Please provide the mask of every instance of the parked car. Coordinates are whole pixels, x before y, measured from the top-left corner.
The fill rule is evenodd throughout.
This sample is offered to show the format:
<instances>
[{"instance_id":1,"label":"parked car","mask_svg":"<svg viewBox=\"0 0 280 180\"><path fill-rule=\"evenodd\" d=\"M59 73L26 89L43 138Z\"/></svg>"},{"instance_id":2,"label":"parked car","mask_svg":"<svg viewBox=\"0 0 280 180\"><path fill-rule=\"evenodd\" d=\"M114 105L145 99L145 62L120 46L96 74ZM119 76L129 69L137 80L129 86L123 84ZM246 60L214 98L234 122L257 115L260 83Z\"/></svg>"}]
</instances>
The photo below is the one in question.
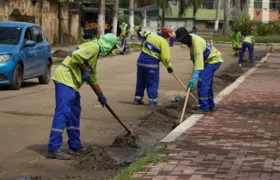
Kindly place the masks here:
<instances>
[{"instance_id":1,"label":"parked car","mask_svg":"<svg viewBox=\"0 0 280 180\"><path fill-rule=\"evenodd\" d=\"M12 89L16 90L20 89L23 80L34 78L38 78L40 84L48 84L50 80L52 62L51 49L49 44L42 30L38 25L29 23L17 22L0 22L0 85L9 85Z\"/></svg>"}]
</instances>

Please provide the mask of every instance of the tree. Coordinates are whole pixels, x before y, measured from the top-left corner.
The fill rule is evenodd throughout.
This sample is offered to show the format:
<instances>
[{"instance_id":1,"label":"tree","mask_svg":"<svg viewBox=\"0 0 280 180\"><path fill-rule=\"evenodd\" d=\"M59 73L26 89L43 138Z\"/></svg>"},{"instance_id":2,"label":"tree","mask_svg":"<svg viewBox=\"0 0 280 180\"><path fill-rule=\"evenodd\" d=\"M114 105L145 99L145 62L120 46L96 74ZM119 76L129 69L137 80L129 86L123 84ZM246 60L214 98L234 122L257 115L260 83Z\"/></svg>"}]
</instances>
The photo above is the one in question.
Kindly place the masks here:
<instances>
[{"instance_id":1,"label":"tree","mask_svg":"<svg viewBox=\"0 0 280 180\"><path fill-rule=\"evenodd\" d=\"M129 17L130 31L131 34L133 34L134 28L134 9L133 11L134 7L134 0L130 0L130 4L129 9L130 7Z\"/></svg>"},{"instance_id":2,"label":"tree","mask_svg":"<svg viewBox=\"0 0 280 180\"><path fill-rule=\"evenodd\" d=\"M106 2L106 0L99 0L99 8L98 23L98 32L97 34L98 38L102 37L104 34L105 28L104 30L105 18Z\"/></svg>"},{"instance_id":3,"label":"tree","mask_svg":"<svg viewBox=\"0 0 280 180\"><path fill-rule=\"evenodd\" d=\"M119 0L114 0L114 9L113 24L113 29L112 30L115 35L117 35L117 31L118 21L118 12L119 4Z\"/></svg>"},{"instance_id":4,"label":"tree","mask_svg":"<svg viewBox=\"0 0 280 180\"><path fill-rule=\"evenodd\" d=\"M238 7L242 10L247 6L250 1L251 0L223 0L225 1L224 14L224 23L223 27L224 33L227 33L229 30L230 6ZM194 15L194 17L197 11L207 0L179 0L179 16L181 17L183 16L190 5L193 5L193 9Z\"/></svg>"},{"instance_id":5,"label":"tree","mask_svg":"<svg viewBox=\"0 0 280 180\"><path fill-rule=\"evenodd\" d=\"M230 22L230 7L231 5L237 7L239 7L242 11L250 2L250 0L225 0L224 15L223 33L224 34L228 34L230 31L229 20Z\"/></svg>"}]
</instances>

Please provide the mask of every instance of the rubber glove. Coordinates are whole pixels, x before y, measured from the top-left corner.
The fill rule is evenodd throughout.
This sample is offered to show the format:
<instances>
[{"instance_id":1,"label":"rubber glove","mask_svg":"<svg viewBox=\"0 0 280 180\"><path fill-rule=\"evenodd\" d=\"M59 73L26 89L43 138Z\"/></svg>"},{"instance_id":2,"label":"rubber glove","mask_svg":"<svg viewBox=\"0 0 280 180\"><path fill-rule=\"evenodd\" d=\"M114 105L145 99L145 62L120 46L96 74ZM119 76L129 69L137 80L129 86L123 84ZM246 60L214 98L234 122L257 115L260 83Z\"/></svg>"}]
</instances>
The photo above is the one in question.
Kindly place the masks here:
<instances>
[{"instance_id":1,"label":"rubber glove","mask_svg":"<svg viewBox=\"0 0 280 180\"><path fill-rule=\"evenodd\" d=\"M98 100L102 106L103 108L104 106L107 102L107 98L102 94L98 99Z\"/></svg>"},{"instance_id":2,"label":"rubber glove","mask_svg":"<svg viewBox=\"0 0 280 180\"><path fill-rule=\"evenodd\" d=\"M173 69L170 67L168 68L167 69L168 73L173 73Z\"/></svg>"},{"instance_id":3,"label":"rubber glove","mask_svg":"<svg viewBox=\"0 0 280 180\"><path fill-rule=\"evenodd\" d=\"M194 83L190 81L187 86L188 89L189 87L191 91L192 90L194 86Z\"/></svg>"},{"instance_id":4,"label":"rubber glove","mask_svg":"<svg viewBox=\"0 0 280 180\"><path fill-rule=\"evenodd\" d=\"M90 76L90 71L88 70L84 70L86 71L82 71L82 80L84 81L88 81Z\"/></svg>"}]
</instances>

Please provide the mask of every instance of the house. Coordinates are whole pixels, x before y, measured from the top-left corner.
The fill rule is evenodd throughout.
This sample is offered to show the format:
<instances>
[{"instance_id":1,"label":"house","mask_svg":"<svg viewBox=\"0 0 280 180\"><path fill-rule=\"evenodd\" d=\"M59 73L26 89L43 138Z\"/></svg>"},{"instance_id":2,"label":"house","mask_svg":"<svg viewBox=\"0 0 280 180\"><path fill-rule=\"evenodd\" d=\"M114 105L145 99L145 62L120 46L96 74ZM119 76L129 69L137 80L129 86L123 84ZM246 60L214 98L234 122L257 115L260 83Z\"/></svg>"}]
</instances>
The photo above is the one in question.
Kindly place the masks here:
<instances>
[{"instance_id":1,"label":"house","mask_svg":"<svg viewBox=\"0 0 280 180\"><path fill-rule=\"evenodd\" d=\"M266 23L267 23L275 21L279 21L279 20L280 0L250 0L250 3L248 9L249 14L251 18L252 19L257 22Z\"/></svg>"},{"instance_id":2,"label":"house","mask_svg":"<svg viewBox=\"0 0 280 180\"><path fill-rule=\"evenodd\" d=\"M80 32L80 18L79 3L70 2L74 0L0 0L0 21L18 21L29 22L37 24L41 26L43 30L45 35L50 43L51 44L56 44L60 43L64 44L72 42L79 38Z\"/></svg>"}]
</instances>

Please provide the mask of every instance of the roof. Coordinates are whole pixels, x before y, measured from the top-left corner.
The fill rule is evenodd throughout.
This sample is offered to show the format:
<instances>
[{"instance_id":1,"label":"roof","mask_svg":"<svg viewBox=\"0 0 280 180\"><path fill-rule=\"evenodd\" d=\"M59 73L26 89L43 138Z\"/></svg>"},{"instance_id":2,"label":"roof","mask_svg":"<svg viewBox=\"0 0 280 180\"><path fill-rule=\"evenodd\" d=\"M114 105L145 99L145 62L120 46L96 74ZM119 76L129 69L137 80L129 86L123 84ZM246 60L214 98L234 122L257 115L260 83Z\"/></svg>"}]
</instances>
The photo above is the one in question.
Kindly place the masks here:
<instances>
[{"instance_id":1,"label":"roof","mask_svg":"<svg viewBox=\"0 0 280 180\"><path fill-rule=\"evenodd\" d=\"M153 4L151 5L150 5L143 7L132 9L134 12L151 11L158 10L159 8L157 4ZM130 11L130 9L122 9L125 11Z\"/></svg>"},{"instance_id":2,"label":"roof","mask_svg":"<svg viewBox=\"0 0 280 180\"><path fill-rule=\"evenodd\" d=\"M23 22L9 21L2 21L1 23L0 21L0 26L13 27L18 27L22 28L26 26L31 26L31 25L35 26L39 26L38 25L31 23Z\"/></svg>"}]
</instances>

